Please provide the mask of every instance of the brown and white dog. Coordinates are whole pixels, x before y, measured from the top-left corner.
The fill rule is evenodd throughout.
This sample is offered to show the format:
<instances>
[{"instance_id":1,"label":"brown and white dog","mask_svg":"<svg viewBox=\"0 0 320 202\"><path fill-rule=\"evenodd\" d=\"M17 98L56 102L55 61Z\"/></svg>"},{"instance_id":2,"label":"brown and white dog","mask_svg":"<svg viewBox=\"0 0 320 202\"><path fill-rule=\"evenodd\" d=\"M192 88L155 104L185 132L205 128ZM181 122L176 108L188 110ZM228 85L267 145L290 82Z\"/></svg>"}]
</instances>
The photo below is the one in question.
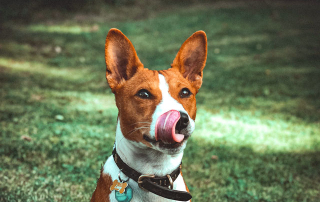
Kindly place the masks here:
<instances>
[{"instance_id":1,"label":"brown and white dog","mask_svg":"<svg viewBox=\"0 0 320 202\"><path fill-rule=\"evenodd\" d=\"M115 96L116 104L118 108L118 120L114 153L109 157L101 170L101 174L94 192L91 201L103 201L112 202L121 201L116 195L114 188L118 182L125 181L131 188L132 198L123 201L141 202L166 201L189 201L191 197L184 198L189 191L185 183L180 170L180 166L187 140L195 129L196 107L196 95L202 84L203 71L207 56L207 40L205 32L197 31L184 42L169 69L158 71L148 69L141 63L131 42L122 32L116 29L111 29L107 36L105 45L106 73L106 78L111 89ZM131 173L139 173L144 176L135 176ZM179 172L174 176L170 174ZM160 180L152 181L158 177Z\"/></svg>"}]
</instances>

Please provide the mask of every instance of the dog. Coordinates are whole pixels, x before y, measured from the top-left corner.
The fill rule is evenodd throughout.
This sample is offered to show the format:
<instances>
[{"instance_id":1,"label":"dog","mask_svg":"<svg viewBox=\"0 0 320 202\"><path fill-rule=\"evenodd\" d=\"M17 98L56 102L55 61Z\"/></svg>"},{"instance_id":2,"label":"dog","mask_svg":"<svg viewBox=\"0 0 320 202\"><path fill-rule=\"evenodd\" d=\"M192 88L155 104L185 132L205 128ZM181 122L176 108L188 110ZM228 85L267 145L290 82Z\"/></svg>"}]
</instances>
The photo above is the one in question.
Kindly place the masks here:
<instances>
[{"instance_id":1,"label":"dog","mask_svg":"<svg viewBox=\"0 0 320 202\"><path fill-rule=\"evenodd\" d=\"M192 197L186 185L181 172L181 162L186 144L195 127L196 109L196 95L202 84L203 72L207 57L207 38L204 31L197 31L185 41L182 45L169 69L157 71L145 68L138 57L134 47L128 38L119 30L113 28L108 32L105 45L106 77L108 84L115 96L116 105L118 109L118 116L115 141L113 152L101 169L100 177L91 199L92 202L113 202L120 201L143 202L190 201Z\"/></svg>"}]
</instances>

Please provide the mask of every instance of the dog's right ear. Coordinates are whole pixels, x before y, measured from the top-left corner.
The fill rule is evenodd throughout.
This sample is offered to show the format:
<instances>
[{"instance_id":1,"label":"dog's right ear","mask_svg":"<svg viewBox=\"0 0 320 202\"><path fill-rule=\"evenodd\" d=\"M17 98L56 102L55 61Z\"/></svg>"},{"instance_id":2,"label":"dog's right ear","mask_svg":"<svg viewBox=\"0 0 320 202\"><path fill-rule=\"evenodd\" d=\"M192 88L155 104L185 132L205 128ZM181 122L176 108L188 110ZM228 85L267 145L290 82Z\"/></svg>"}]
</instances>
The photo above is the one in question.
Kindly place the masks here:
<instances>
[{"instance_id":1,"label":"dog's right ear","mask_svg":"<svg viewBox=\"0 0 320 202\"><path fill-rule=\"evenodd\" d=\"M120 85L129 79L139 70L144 68L142 63L141 63L131 42L120 30L114 28L110 30L106 38L105 48L106 72L106 78L111 89L114 94L117 87L122 86Z\"/></svg>"}]
</instances>

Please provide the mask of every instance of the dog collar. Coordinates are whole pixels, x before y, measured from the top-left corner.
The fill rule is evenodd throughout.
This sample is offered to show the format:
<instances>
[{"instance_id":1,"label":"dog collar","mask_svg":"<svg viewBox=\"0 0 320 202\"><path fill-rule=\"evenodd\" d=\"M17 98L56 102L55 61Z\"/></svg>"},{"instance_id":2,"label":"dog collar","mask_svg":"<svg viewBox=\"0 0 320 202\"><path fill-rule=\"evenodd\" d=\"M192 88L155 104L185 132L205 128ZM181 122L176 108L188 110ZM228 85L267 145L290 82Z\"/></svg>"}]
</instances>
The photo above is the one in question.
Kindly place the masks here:
<instances>
[{"instance_id":1,"label":"dog collar","mask_svg":"<svg viewBox=\"0 0 320 202\"><path fill-rule=\"evenodd\" d=\"M176 180L180 173L181 169L181 163L172 173L162 177L157 176L148 174L149 175L144 175L133 169L123 162L119 155L117 154L116 149L115 147L112 153L114 160L120 170L128 177L132 179L137 182L140 188L153 193L157 195L161 196L165 198L170 199L181 201L187 201L191 199L192 197L190 193L184 191L174 190L173 189L173 182Z\"/></svg>"}]
</instances>

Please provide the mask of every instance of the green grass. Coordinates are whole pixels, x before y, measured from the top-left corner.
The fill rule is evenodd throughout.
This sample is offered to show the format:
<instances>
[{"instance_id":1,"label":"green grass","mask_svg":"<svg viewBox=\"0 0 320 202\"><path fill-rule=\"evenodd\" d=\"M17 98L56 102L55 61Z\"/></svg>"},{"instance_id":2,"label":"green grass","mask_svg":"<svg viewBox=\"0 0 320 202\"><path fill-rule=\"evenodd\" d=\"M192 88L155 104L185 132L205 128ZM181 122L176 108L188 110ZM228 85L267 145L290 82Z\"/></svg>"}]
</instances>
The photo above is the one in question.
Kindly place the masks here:
<instances>
[{"instance_id":1,"label":"green grass","mask_svg":"<svg viewBox=\"0 0 320 202\"><path fill-rule=\"evenodd\" d=\"M127 11L128 7L103 8L99 14L68 14L66 19L48 17L41 21L34 20L23 24L13 21L5 23L0 33L0 156L0 201L88 201L95 188L100 167L111 152L114 140L117 114L113 96L105 81L104 42L109 28L116 27L123 31L133 43L142 62L150 69L165 69L169 67L183 41L194 32L200 29L206 31L208 39L208 58L204 73L203 85L197 97L198 109L195 131L186 148L183 163L184 177L192 193L194 201L320 201L320 49L319 3L283 3L264 5L252 3L210 4L201 4L194 6L179 6L163 8L161 12L136 15L141 10L137 7L125 18L122 14L119 21L115 20L120 11Z\"/></svg>"}]
</instances>

